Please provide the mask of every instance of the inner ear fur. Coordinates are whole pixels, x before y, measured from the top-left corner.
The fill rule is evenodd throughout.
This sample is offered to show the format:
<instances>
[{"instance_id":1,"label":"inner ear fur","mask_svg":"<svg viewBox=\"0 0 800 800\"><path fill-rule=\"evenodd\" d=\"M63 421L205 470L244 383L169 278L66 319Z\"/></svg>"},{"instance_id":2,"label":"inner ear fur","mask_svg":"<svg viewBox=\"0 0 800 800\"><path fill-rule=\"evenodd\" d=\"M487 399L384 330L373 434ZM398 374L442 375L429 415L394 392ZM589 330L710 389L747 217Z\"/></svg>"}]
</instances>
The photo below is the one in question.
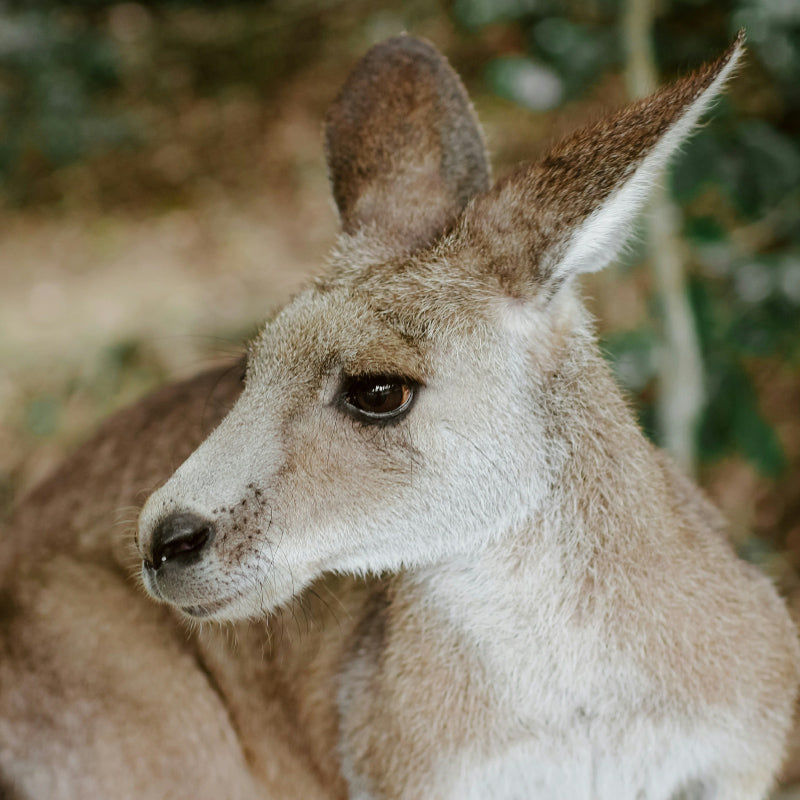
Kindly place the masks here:
<instances>
[{"instance_id":1,"label":"inner ear fur","mask_svg":"<svg viewBox=\"0 0 800 800\"><path fill-rule=\"evenodd\" d=\"M353 234L367 229L403 251L412 251L431 243L454 221L472 197L489 189L490 172L481 128L461 82L444 57L426 42L405 35L389 39L373 47L353 70L327 116L325 136L326 155L333 192L344 233Z\"/></svg>"},{"instance_id":2,"label":"inner ear fur","mask_svg":"<svg viewBox=\"0 0 800 800\"><path fill-rule=\"evenodd\" d=\"M702 114L720 92L742 54L744 37L742 32L724 55L675 83L563 139L538 163L517 170L475 201L460 220L455 241L473 257L465 259L476 269L495 274L508 294L524 297L543 290L550 295L571 275L601 269L617 257L625 243L633 223L669 159L692 132Z\"/></svg>"}]
</instances>

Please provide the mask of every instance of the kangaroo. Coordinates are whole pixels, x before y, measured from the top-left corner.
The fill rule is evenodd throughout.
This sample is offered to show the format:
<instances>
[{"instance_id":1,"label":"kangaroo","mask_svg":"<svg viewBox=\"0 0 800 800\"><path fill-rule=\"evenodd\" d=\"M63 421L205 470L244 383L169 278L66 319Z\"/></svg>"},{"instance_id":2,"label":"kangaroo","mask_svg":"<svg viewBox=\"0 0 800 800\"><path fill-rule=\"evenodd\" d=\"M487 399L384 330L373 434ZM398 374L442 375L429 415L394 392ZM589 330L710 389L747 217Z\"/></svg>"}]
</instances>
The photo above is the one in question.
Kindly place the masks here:
<instances>
[{"instance_id":1,"label":"kangaroo","mask_svg":"<svg viewBox=\"0 0 800 800\"><path fill-rule=\"evenodd\" d=\"M58 473L19 502L0 550L0 773L7 796L18 798L536 798L757 800L766 796L780 767L797 687L800 656L793 622L768 579L733 554L720 513L643 436L601 356L575 278L613 262L654 182L728 80L743 55L742 34L721 58L654 95L565 138L543 158L492 185L482 132L460 80L431 45L404 35L376 45L357 65L328 114L324 144L342 230L326 272L265 325L236 370L221 368L168 388L109 421ZM132 523L113 524L117 508L140 505L149 487L158 485Z\"/></svg>"}]
</instances>

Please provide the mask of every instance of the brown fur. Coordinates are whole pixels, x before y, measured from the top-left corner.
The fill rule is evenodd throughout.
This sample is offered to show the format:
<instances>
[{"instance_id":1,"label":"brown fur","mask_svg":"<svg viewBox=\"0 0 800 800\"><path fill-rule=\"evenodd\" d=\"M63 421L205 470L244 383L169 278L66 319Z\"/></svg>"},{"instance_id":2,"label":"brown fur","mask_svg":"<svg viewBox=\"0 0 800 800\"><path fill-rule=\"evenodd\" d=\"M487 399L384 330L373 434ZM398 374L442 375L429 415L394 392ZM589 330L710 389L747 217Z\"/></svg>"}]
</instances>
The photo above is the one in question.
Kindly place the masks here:
<instances>
[{"instance_id":1,"label":"brown fur","mask_svg":"<svg viewBox=\"0 0 800 800\"><path fill-rule=\"evenodd\" d=\"M598 686L568 686L588 696L572 713L578 727L610 715L609 753L623 745L628 719L681 719L690 728L711 710L750 709L773 754L779 752L788 704L797 684L797 645L789 617L766 579L733 556L717 511L643 438L602 360L571 289L547 284L566 235L615 190L663 132L719 71L720 63L558 145L540 164L517 173L488 192L482 137L459 80L430 46L402 36L377 47L360 64L330 113L326 138L332 181L344 231L329 274L287 308L251 346L245 394L236 369L219 368L163 391L113 419L50 479L21 501L7 526L0 551L0 766L8 791L40 797L345 798L349 786L380 797L432 797L444 764L499 759L515 744L557 736L558 727L517 705L565 679L569 661L596 667ZM502 321L519 313L543 309L519 366L539 404L514 432L524 447L541 448L550 506L497 535L452 571L503 576L533 591L552 584L554 605L529 610L524 592L498 624L532 662L557 645L546 626L557 620L565 641L585 641L587 650L541 665L540 682L520 693L494 678L492 656L480 648L481 635L435 598L450 577L446 561L373 578L321 575L276 613L255 622L187 629L176 611L147 600L132 577L137 557L133 521L120 523L119 509L134 509L214 430L203 447L238 436L228 467L243 459L255 431L238 427L242 407L261 419L288 408L275 427L275 477L289 500L251 482L237 504L211 510L231 572L255 550L276 546L271 520L302 498L306 514L349 516L353 506L390 503L415 481L414 466L425 458L403 426L367 430L342 421L318 399L332 375L388 373L435 386L448 345L478 361ZM225 477L214 460L197 468L191 492L203 481L210 494ZM612 670L622 663L648 688L643 694ZM532 616L523 642L513 626L524 610ZM757 789L767 784L774 764L752 778ZM153 558L150 539L139 543L139 555ZM466 596L463 608L497 599Z\"/></svg>"},{"instance_id":2,"label":"brown fur","mask_svg":"<svg viewBox=\"0 0 800 800\"><path fill-rule=\"evenodd\" d=\"M489 188L484 143L473 111L460 80L429 43L401 35L383 43L380 49L369 52L351 74L328 115L326 127L326 152L334 195L346 234L375 227L382 237L411 250L432 242L474 195ZM392 91L386 92L387 76L391 76Z\"/></svg>"}]
</instances>

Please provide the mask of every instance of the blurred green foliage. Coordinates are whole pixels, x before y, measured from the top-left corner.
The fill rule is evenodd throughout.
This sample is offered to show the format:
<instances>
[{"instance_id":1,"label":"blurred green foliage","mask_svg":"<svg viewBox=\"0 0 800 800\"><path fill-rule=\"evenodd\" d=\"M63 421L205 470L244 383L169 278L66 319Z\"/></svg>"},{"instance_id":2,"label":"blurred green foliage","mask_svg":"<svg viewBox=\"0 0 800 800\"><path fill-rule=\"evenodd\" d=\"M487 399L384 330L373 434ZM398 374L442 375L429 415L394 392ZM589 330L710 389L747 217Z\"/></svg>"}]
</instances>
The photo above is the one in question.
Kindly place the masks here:
<instances>
[{"instance_id":1,"label":"blurred green foliage","mask_svg":"<svg viewBox=\"0 0 800 800\"><path fill-rule=\"evenodd\" d=\"M103 98L119 83L117 55L110 39L88 23L84 17L62 10L44 8L13 11L0 7L0 176L13 199L24 202L26 181L19 178L27 174L63 165L106 146L118 144L129 136L128 126L119 114L110 114L103 107Z\"/></svg>"},{"instance_id":2,"label":"blurred green foliage","mask_svg":"<svg viewBox=\"0 0 800 800\"><path fill-rule=\"evenodd\" d=\"M706 402L696 435L700 458L708 460L737 451L766 476L777 476L787 465L780 440L760 410L758 396L750 375L749 361L754 358L778 358L796 364L800 347L800 38L800 4L794 0L677 0L661 4L653 33L656 58L665 78L721 53L742 26L747 30L749 50L745 104L735 110L729 98L718 105L713 121L690 142L674 164L670 181L671 194L682 210L692 278L688 288L705 362ZM499 94L529 108L549 109L554 93L571 100L586 97L610 71L622 72L627 54L621 21L626 9L623 0L455 0L454 13L463 27L476 32L487 26L512 26L521 33L526 53L515 55L515 70L509 71L507 54L487 67L486 80ZM612 332L603 343L619 377L640 400L642 424L655 437L654 391L659 347L657 297L651 300L652 316L637 330ZM519 81L518 74L527 67L527 74L540 80ZM537 102L536 91L547 100Z\"/></svg>"}]
</instances>

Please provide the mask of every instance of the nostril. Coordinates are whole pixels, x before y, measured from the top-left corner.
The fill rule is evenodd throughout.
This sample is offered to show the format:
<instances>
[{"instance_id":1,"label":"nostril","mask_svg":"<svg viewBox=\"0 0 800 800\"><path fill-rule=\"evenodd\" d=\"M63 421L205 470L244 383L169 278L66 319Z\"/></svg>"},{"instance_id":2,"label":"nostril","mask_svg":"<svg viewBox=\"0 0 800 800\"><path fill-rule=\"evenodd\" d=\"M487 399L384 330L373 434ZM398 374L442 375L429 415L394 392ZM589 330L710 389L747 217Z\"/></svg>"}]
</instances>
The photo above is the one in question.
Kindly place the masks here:
<instances>
[{"instance_id":1,"label":"nostril","mask_svg":"<svg viewBox=\"0 0 800 800\"><path fill-rule=\"evenodd\" d=\"M189 556L196 555L208 544L213 534L213 524L203 518L193 514L182 513L171 515L162 520L153 532L152 545L152 559L146 561L156 570L166 562L173 560L187 560Z\"/></svg>"},{"instance_id":2,"label":"nostril","mask_svg":"<svg viewBox=\"0 0 800 800\"><path fill-rule=\"evenodd\" d=\"M157 563L162 563L184 553L189 553L198 550L204 546L210 535L210 531L208 527L204 527L181 539L179 539L166 543L160 550L159 556L157 556Z\"/></svg>"}]
</instances>

